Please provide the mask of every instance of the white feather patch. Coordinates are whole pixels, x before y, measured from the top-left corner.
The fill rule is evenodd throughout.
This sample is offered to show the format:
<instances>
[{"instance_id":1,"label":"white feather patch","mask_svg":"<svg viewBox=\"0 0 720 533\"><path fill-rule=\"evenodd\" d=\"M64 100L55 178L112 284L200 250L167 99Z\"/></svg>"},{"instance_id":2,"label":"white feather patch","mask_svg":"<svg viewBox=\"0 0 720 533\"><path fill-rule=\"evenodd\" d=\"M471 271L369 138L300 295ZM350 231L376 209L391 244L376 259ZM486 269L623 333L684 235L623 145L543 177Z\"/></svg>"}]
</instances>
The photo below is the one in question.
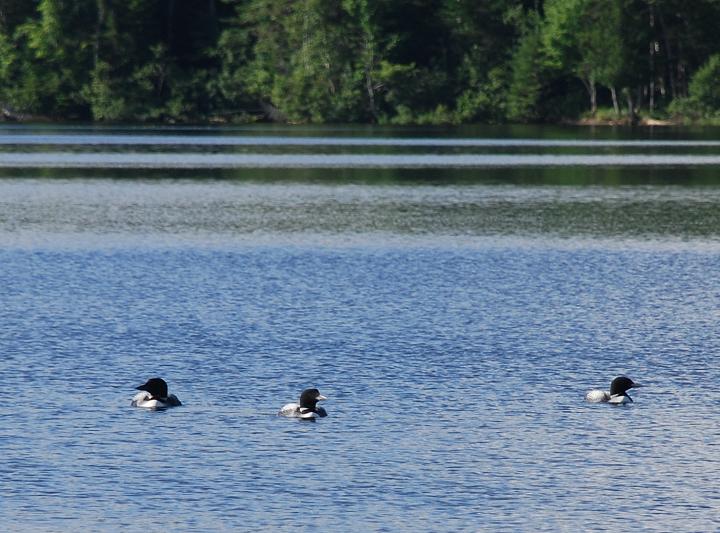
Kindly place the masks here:
<instances>
[{"instance_id":1,"label":"white feather patch","mask_svg":"<svg viewBox=\"0 0 720 533\"><path fill-rule=\"evenodd\" d=\"M628 403L632 403L632 399L631 399L626 395L614 395L607 401L611 404L618 405L623 405Z\"/></svg>"},{"instance_id":2,"label":"white feather patch","mask_svg":"<svg viewBox=\"0 0 720 533\"><path fill-rule=\"evenodd\" d=\"M610 396L607 392L600 390L592 390L587 393L585 398L587 402L595 403L606 402L610 400Z\"/></svg>"}]
</instances>

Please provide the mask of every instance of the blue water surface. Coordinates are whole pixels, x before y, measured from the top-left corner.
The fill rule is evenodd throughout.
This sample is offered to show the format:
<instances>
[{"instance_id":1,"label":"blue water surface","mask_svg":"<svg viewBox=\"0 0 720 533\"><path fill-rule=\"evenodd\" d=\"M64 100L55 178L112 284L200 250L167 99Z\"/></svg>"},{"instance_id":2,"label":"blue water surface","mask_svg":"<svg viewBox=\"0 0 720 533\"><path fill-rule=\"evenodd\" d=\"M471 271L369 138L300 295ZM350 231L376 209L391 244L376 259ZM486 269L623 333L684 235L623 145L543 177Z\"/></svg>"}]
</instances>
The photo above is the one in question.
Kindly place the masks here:
<instances>
[{"instance_id":1,"label":"blue water surface","mask_svg":"<svg viewBox=\"0 0 720 533\"><path fill-rule=\"evenodd\" d=\"M393 530L572 529L630 527L704 530L717 528L720 502L713 483L720 472L718 416L717 317L719 257L716 253L590 250L492 246L473 250L289 247L214 249L42 251L4 250L0 253L2 379L0 488L5 525L11 529L66 530L85 527L132 530L165 527L178 530L323 528ZM583 403L583 393L623 371L645 384L629 409ZM153 374L163 375L186 405L162 413L128 407L135 386ZM327 394L329 417L313 424L275 417L276 410L310 384Z\"/></svg>"},{"instance_id":2,"label":"blue water surface","mask_svg":"<svg viewBox=\"0 0 720 533\"><path fill-rule=\"evenodd\" d=\"M678 137L683 132L606 130L536 131L529 137L480 130L455 136L432 130L382 130L258 128L189 130L17 126L0 129L0 531L617 531L713 531L720 528L720 371L718 365L720 297L720 197L716 130ZM153 376L163 376L184 405L164 412L130 407L136 386ZM277 410L311 385L327 396L328 417L313 423L278 417ZM585 403L584 394L623 373L644 384L627 407ZM403 168L395 159L431 155L477 159L470 168ZM298 168L297 155L319 161L336 154L341 168ZM176 168L183 157L211 163ZM562 157L567 166L547 166L547 155ZM508 158L507 168L492 168L492 157ZM355 168L342 167L355 155L365 162ZM118 157L136 161L119 168Z\"/></svg>"}]
</instances>

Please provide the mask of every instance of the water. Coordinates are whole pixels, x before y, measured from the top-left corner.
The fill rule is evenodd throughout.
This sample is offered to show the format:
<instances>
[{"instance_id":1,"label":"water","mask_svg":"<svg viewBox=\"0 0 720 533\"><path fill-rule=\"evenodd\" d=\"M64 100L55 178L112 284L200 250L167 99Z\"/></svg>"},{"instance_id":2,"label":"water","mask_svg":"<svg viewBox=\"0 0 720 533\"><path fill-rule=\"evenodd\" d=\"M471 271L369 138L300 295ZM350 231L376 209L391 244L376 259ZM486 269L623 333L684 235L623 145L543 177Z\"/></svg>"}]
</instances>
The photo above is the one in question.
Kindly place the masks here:
<instances>
[{"instance_id":1,"label":"water","mask_svg":"<svg viewBox=\"0 0 720 533\"><path fill-rule=\"evenodd\" d=\"M720 527L720 499L714 486L720 472L720 371L717 366L720 250L720 194L714 165L529 168L408 169L186 168L80 168L73 163L62 169L7 167L0 182L0 453L0 514L4 531L125 530L330 530L430 531L630 529L708 531ZM98 160L139 149L114 135L178 137L175 150L192 158L207 148L198 139L220 137L216 130L94 131L80 129L68 133L106 139L91 149ZM269 131L221 130L222 137L247 137L243 151L320 155L337 149L372 159L373 136L361 131L362 146L269 146L261 140ZM623 372L646 385L627 409L584 403L583 394ZM135 387L154 375L164 376L185 405L162 413L129 408ZM279 418L274 413L307 386L317 386L327 397L328 417L313 424ZM713 156L713 146L553 146L540 144L538 134L527 148L543 155L559 150L610 151L629 156L658 152ZM34 135L67 135L68 131L16 129L6 131L13 141L2 149L18 158L46 148ZM404 146L401 142L384 148L405 157L407 148L442 155L442 148ZM54 146L67 158L90 152L84 143ZM165 142L146 145L145 155L168 154ZM218 153L239 148L230 142L211 146ZM317 130L299 137L323 139Z\"/></svg>"}]
</instances>

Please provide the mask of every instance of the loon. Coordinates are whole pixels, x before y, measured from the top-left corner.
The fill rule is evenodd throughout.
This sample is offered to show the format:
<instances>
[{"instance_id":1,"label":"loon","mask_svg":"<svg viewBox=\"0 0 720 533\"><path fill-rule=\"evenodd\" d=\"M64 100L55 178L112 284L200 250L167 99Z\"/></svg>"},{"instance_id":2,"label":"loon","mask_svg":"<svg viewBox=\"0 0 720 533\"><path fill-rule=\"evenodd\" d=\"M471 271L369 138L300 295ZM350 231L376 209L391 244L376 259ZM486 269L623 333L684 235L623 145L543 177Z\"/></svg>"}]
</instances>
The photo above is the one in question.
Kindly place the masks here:
<instances>
[{"instance_id":1,"label":"loon","mask_svg":"<svg viewBox=\"0 0 720 533\"><path fill-rule=\"evenodd\" d=\"M135 407L140 407L154 409L160 409L182 405L179 399L173 394L168 394L168 387L166 382L160 378L151 378L144 384L135 388L143 392L136 393L132 400L131 405Z\"/></svg>"},{"instance_id":2,"label":"loon","mask_svg":"<svg viewBox=\"0 0 720 533\"><path fill-rule=\"evenodd\" d=\"M278 413L278 416L294 417L304 419L314 419L317 417L324 417L328 415L323 407L317 407L317 402L328 399L320 394L319 390L315 388L303 390L300 396L298 403L289 403L283 406Z\"/></svg>"},{"instance_id":3,"label":"loon","mask_svg":"<svg viewBox=\"0 0 720 533\"><path fill-rule=\"evenodd\" d=\"M585 397L586 401L593 403L606 402L611 404L620 405L633 402L632 398L625 392L631 388L637 388L643 386L638 383L633 382L631 379L625 376L619 376L612 380L609 392L598 390L592 390L587 393Z\"/></svg>"}]
</instances>

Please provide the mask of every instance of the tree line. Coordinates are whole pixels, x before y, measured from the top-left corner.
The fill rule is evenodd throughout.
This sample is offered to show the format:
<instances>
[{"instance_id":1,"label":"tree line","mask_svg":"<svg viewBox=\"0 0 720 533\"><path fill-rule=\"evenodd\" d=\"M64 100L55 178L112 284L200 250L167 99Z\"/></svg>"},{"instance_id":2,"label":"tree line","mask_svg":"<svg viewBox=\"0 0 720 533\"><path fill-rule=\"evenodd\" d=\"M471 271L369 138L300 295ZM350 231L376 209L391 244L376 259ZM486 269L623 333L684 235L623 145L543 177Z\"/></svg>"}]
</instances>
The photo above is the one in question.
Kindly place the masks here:
<instances>
[{"instance_id":1,"label":"tree line","mask_svg":"<svg viewBox=\"0 0 720 533\"><path fill-rule=\"evenodd\" d=\"M635 122L640 116L711 120L720 116L720 41L717 37L720 0L361 0L0 0L0 105L6 119L42 118L64 120L178 122L231 122L258 121L408 124L536 122L598 117Z\"/></svg>"}]
</instances>

